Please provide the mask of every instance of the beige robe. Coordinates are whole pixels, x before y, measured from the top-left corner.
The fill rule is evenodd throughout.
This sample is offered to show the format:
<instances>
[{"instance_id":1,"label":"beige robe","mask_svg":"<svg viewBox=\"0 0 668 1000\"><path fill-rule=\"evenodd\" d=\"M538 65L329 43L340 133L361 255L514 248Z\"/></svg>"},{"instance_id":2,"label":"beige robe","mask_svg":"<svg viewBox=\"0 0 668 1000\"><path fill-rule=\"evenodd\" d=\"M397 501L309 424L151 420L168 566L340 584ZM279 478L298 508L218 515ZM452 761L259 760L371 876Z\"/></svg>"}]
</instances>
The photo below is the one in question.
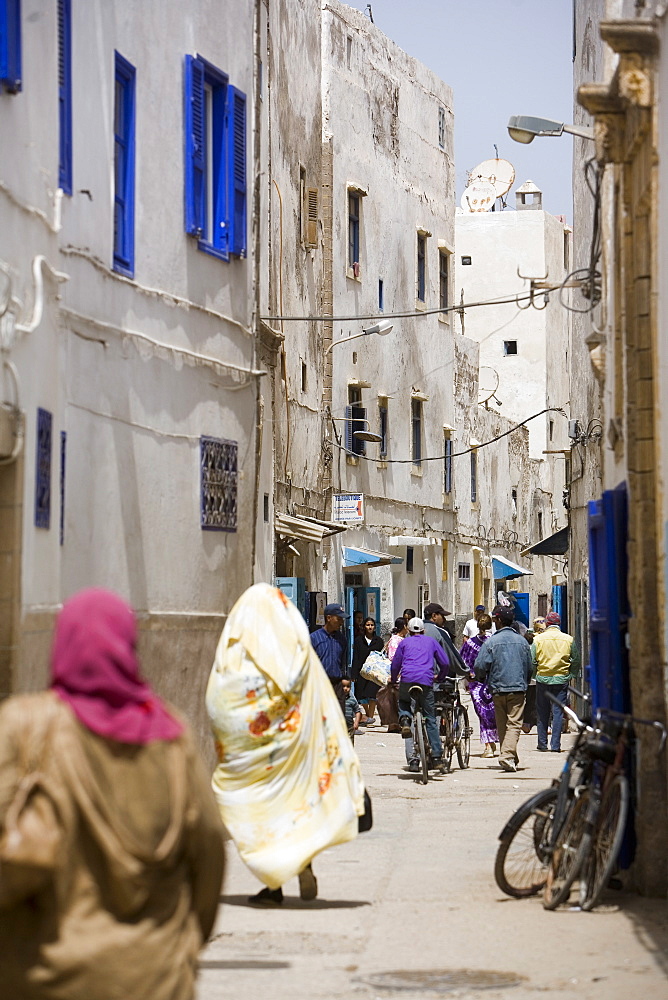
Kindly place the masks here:
<instances>
[{"instance_id":1,"label":"beige robe","mask_svg":"<svg viewBox=\"0 0 668 1000\"><path fill-rule=\"evenodd\" d=\"M68 706L50 692L11 698L0 707L0 830L20 777L20 748L28 731L32 745L39 745L49 726L48 749L42 765L62 817L64 836L62 863L49 886L37 896L0 911L0 996L21 1000L192 1000L198 953L213 928L223 873L222 827L208 777L198 759L187 730L178 740L140 746L117 743L93 734L80 724Z\"/></svg>"}]
</instances>

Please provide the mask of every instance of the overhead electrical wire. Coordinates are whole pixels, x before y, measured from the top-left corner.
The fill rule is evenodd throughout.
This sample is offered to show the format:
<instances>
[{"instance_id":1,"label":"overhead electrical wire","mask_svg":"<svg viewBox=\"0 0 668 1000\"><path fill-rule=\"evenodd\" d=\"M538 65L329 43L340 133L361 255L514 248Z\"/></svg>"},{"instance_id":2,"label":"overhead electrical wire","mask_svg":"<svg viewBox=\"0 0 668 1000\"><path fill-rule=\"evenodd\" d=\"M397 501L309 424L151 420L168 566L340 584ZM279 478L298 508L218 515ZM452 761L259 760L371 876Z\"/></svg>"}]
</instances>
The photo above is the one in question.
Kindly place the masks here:
<instances>
[{"instance_id":1,"label":"overhead electrical wire","mask_svg":"<svg viewBox=\"0 0 668 1000\"><path fill-rule=\"evenodd\" d=\"M533 289L523 294L509 293L509 296L439 308L391 313L384 312L371 314L338 316L330 315L315 316L311 315L301 316L287 316L277 315L260 317L263 322L288 322L292 321L307 322L351 322L363 320L376 320L420 317L437 314L445 314L483 306L494 305L512 304L522 301L530 301L536 298L536 290ZM540 294L548 294L553 291L559 291L566 286L566 280L552 286L540 288Z\"/></svg>"},{"instance_id":2,"label":"overhead electrical wire","mask_svg":"<svg viewBox=\"0 0 668 1000\"><path fill-rule=\"evenodd\" d=\"M477 451L509 435L534 419L548 412L557 412L567 417L567 412L560 407L547 407L513 426L509 429L489 440L470 447L466 450L448 455L444 454L437 456L422 457L417 461L413 458L403 459L382 458L383 464L409 464L420 465L425 462L438 461L460 457ZM360 453L353 453L355 458L376 462L379 459ZM340 444L340 440L334 427L336 440L335 445L342 450L351 453Z\"/></svg>"}]
</instances>

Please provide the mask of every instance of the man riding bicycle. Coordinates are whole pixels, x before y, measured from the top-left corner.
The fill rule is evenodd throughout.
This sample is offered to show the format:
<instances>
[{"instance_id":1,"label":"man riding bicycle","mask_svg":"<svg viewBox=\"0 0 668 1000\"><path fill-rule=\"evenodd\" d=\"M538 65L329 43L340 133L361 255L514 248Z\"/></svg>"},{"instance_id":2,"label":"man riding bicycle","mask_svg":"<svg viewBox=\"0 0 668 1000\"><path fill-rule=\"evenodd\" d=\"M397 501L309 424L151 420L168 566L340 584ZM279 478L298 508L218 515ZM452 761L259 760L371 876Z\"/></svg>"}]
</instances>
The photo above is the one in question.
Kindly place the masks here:
<instances>
[{"instance_id":1,"label":"man riding bicycle","mask_svg":"<svg viewBox=\"0 0 668 1000\"><path fill-rule=\"evenodd\" d=\"M424 623L422 619L415 617L408 622L408 636L399 644L392 660L391 673L391 683L396 684L401 678L398 695L399 721L402 727L402 738L407 739L412 737L412 710L410 694L410 687L419 686L422 690L422 707L434 764L438 766L442 761L442 748L436 716L434 689L434 681L444 681L449 672L450 664L447 656L434 638L424 635ZM413 769L413 762L409 759L409 766Z\"/></svg>"}]
</instances>

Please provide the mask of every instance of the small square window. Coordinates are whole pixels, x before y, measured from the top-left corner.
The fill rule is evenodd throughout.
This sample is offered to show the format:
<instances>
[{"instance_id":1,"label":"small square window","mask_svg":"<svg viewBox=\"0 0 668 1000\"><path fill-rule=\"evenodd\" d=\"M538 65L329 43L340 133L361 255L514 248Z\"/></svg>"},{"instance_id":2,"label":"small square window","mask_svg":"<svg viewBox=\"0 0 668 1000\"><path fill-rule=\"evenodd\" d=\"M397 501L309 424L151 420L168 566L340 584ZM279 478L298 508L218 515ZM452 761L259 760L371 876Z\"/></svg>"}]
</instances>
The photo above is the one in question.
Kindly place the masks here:
<instances>
[{"instance_id":1,"label":"small square window","mask_svg":"<svg viewBox=\"0 0 668 1000\"><path fill-rule=\"evenodd\" d=\"M504 341L504 355L509 356L518 354L517 345L516 339L511 341Z\"/></svg>"},{"instance_id":2,"label":"small square window","mask_svg":"<svg viewBox=\"0 0 668 1000\"><path fill-rule=\"evenodd\" d=\"M462 256L461 259L461 264L464 266L470 266L472 263L472 257L470 256Z\"/></svg>"},{"instance_id":3,"label":"small square window","mask_svg":"<svg viewBox=\"0 0 668 1000\"><path fill-rule=\"evenodd\" d=\"M236 442L201 436L200 443L201 509L201 526L203 530L211 530L235 532L237 528L238 446Z\"/></svg>"},{"instance_id":4,"label":"small square window","mask_svg":"<svg viewBox=\"0 0 668 1000\"><path fill-rule=\"evenodd\" d=\"M458 580L462 582L466 582L470 581L471 577L471 569L469 563L458 563Z\"/></svg>"}]
</instances>

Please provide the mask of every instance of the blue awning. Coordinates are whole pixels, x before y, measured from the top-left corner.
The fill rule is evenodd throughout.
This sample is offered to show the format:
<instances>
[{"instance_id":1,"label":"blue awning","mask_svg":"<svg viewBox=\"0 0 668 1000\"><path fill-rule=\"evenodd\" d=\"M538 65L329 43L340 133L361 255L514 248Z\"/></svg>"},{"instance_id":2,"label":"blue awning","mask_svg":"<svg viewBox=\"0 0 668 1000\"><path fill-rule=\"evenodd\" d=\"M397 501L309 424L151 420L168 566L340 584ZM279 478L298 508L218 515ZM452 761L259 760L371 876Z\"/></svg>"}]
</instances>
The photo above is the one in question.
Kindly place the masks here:
<instances>
[{"instance_id":1,"label":"blue awning","mask_svg":"<svg viewBox=\"0 0 668 1000\"><path fill-rule=\"evenodd\" d=\"M344 568L364 565L369 566L377 566L403 563L403 558L383 553L356 547L343 547L343 562Z\"/></svg>"},{"instance_id":2,"label":"blue awning","mask_svg":"<svg viewBox=\"0 0 668 1000\"><path fill-rule=\"evenodd\" d=\"M533 575L532 571L524 568L500 556L493 556L492 561L493 579L513 579L528 575Z\"/></svg>"}]
</instances>

